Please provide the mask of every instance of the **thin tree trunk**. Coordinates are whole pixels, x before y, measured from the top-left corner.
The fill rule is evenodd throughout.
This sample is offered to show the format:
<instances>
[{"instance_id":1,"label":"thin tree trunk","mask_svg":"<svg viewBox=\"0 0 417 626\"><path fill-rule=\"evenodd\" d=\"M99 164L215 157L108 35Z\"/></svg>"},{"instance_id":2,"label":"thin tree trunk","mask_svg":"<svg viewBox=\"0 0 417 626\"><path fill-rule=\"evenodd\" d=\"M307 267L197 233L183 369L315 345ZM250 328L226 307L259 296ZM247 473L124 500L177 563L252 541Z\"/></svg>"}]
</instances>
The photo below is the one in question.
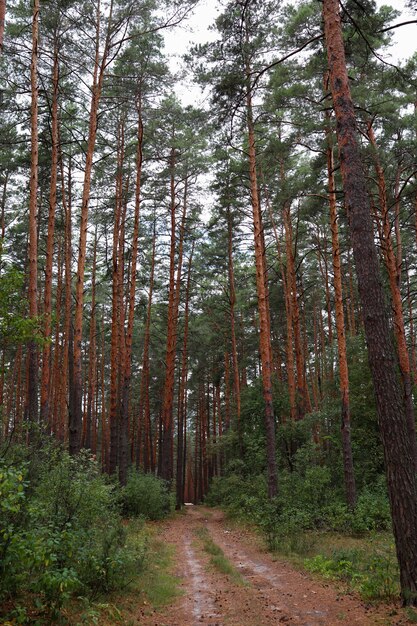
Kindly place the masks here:
<instances>
[{"instance_id":1,"label":"thin tree trunk","mask_svg":"<svg viewBox=\"0 0 417 626\"><path fill-rule=\"evenodd\" d=\"M266 197L269 215L273 229L275 240L278 260L280 268L283 285L286 320L286 360L287 382L290 407L290 416L292 421L297 420L296 383L294 373L293 333L292 310L291 296L288 287L288 282L283 263L279 238L269 199L267 192Z\"/></svg>"},{"instance_id":2,"label":"thin tree trunk","mask_svg":"<svg viewBox=\"0 0 417 626\"><path fill-rule=\"evenodd\" d=\"M29 286L28 290L29 308L29 316L34 323L37 318L38 314L38 304L37 275L38 265L37 252L38 230L38 207L37 203L38 185L38 49L39 27L39 0L34 0L33 9L32 32L32 49L30 74L31 78L31 167L29 213ZM28 387L27 398L28 418L30 422L38 422L38 352L36 343L33 339L28 346Z\"/></svg>"},{"instance_id":3,"label":"thin tree trunk","mask_svg":"<svg viewBox=\"0 0 417 626\"><path fill-rule=\"evenodd\" d=\"M293 248L293 233L291 218L290 203L286 201L283 211L286 248L287 274L287 282L289 311L292 322L297 376L297 419L301 419L304 417L306 408L305 375L305 369L301 336L300 321L300 313L297 294L295 263ZM281 164L281 180L284 180L283 169L283 164Z\"/></svg>"},{"instance_id":4,"label":"thin tree trunk","mask_svg":"<svg viewBox=\"0 0 417 626\"><path fill-rule=\"evenodd\" d=\"M126 370L126 349L125 326L124 285L124 274L125 229L128 197L129 178L127 178L126 185L121 197L122 209L118 247L118 253L117 270L118 274L117 283L117 294L118 304L117 308L118 316L117 326L119 353L118 376L117 380L118 384L118 392L117 396L118 400L117 412L118 426L118 470L119 482L124 485L127 480L127 476L129 448L129 411L122 413L122 398L124 373Z\"/></svg>"},{"instance_id":5,"label":"thin tree trunk","mask_svg":"<svg viewBox=\"0 0 417 626\"><path fill-rule=\"evenodd\" d=\"M70 356L70 342L72 322L72 274L71 270L72 260L72 228L71 203L72 163L70 158L68 165L68 202L67 195L62 157L62 152L60 158L62 201L64 210L65 224L65 236L64 240L65 256L65 288L63 346L63 365L61 385L62 388L60 396L59 439L64 440L68 432L67 415L71 421L71 415L72 401L66 406L73 388L69 389L69 375L70 369L73 370L73 360Z\"/></svg>"},{"instance_id":6,"label":"thin tree trunk","mask_svg":"<svg viewBox=\"0 0 417 626\"><path fill-rule=\"evenodd\" d=\"M356 503L356 489L351 442L351 430L348 369L343 301L342 280L339 239L337 217L336 192L334 173L334 162L330 126L330 114L326 112L327 163L330 218L330 222L332 238L333 268L334 277L333 282L335 297L335 310L339 368L341 403L341 430L345 488L347 504L353 510Z\"/></svg>"},{"instance_id":7,"label":"thin tree trunk","mask_svg":"<svg viewBox=\"0 0 417 626\"><path fill-rule=\"evenodd\" d=\"M177 273L175 279L175 259L176 237L175 218L176 200L174 175L175 161L175 149L171 153L171 238L170 261L170 275L166 355L166 371L164 387L162 417L163 415L163 441L161 475L166 480L171 481L173 477L172 443L173 439L173 421L172 416L173 408L175 373L175 363L177 336L178 308L179 308L182 263L185 222L188 198L188 177L185 178L182 219L181 218L178 252Z\"/></svg>"},{"instance_id":8,"label":"thin tree trunk","mask_svg":"<svg viewBox=\"0 0 417 626\"><path fill-rule=\"evenodd\" d=\"M51 140L52 144L51 159L51 175L49 199L48 230L47 234L45 276L44 303L44 333L45 343L43 348L41 382L40 413L41 422L46 425L50 418L50 384L51 374L50 370L51 348L50 337L51 333L52 303L52 278L55 223L55 216L57 197L58 153L58 102L59 68L57 43L55 41L53 73L52 83L53 87L51 113Z\"/></svg>"},{"instance_id":9,"label":"thin tree trunk","mask_svg":"<svg viewBox=\"0 0 417 626\"><path fill-rule=\"evenodd\" d=\"M142 155L143 133L143 125L141 113L140 100L137 106L138 120L137 140L136 163L135 209L134 218L130 280L130 286L128 308L128 319L125 346L125 366L123 374L123 383L121 397L121 420L122 428L124 431L128 423L130 399L130 391L132 371L132 350L135 304L138 250L141 191ZM120 468L120 480L121 484L125 484L127 479L127 456L122 449Z\"/></svg>"},{"instance_id":10,"label":"thin tree trunk","mask_svg":"<svg viewBox=\"0 0 417 626\"><path fill-rule=\"evenodd\" d=\"M265 409L265 419L267 454L268 494L269 498L273 498L277 493L277 472L275 450L275 423L272 394L272 370L270 336L268 332L269 322L267 306L268 302L267 288L265 282L265 274L262 230L263 230L257 180L255 138L252 107L251 90L247 90L247 123L249 146L249 168L251 199L253 214L257 293L260 327L260 352L262 367L262 380ZM250 70L247 66L246 71L248 82L250 75Z\"/></svg>"},{"instance_id":11,"label":"thin tree trunk","mask_svg":"<svg viewBox=\"0 0 417 626\"><path fill-rule=\"evenodd\" d=\"M97 227L96 229L94 243L93 261L91 283L91 315L90 322L89 345L88 372L88 390L86 416L86 435L84 444L85 448L92 449L93 416L94 410L94 401L96 393L96 336L97 332L96 325L96 275L97 253Z\"/></svg>"},{"instance_id":12,"label":"thin tree trunk","mask_svg":"<svg viewBox=\"0 0 417 626\"><path fill-rule=\"evenodd\" d=\"M102 316L101 333L102 338L101 343L101 352L100 375L101 399L101 466L103 471L109 472L109 455L110 447L109 426L107 421L106 406L105 381L105 336L104 311Z\"/></svg>"},{"instance_id":13,"label":"thin tree trunk","mask_svg":"<svg viewBox=\"0 0 417 626\"><path fill-rule=\"evenodd\" d=\"M55 328L55 345L53 359L51 391L52 404L49 421L51 430L57 437L59 430L59 411L60 387L62 372L62 353L63 347L60 342L61 320L62 298L63 266L64 264L62 258L64 254L62 247L60 237L58 244L57 275L58 275L56 295L56 304L55 309L56 313Z\"/></svg>"},{"instance_id":14,"label":"thin tree trunk","mask_svg":"<svg viewBox=\"0 0 417 626\"><path fill-rule=\"evenodd\" d=\"M230 321L231 343L232 353L233 375L233 392L236 411L237 427L240 449L242 452L242 436L240 419L241 413L241 401L238 356L237 347L235 321L235 314L236 296L234 274L233 251L233 240L232 219L229 205L227 209L228 247L228 267L229 283L230 305Z\"/></svg>"},{"instance_id":15,"label":"thin tree trunk","mask_svg":"<svg viewBox=\"0 0 417 626\"><path fill-rule=\"evenodd\" d=\"M188 334L191 275L192 260L194 249L194 242L193 244L188 264L188 267L185 300L184 323L184 331L182 355L182 361L180 381L178 419L177 461L176 468L176 509L180 510L184 500L184 481L183 479L185 458L184 457L185 448L184 443L184 429L186 421L186 404L187 384L188 362Z\"/></svg>"},{"instance_id":16,"label":"thin tree trunk","mask_svg":"<svg viewBox=\"0 0 417 626\"><path fill-rule=\"evenodd\" d=\"M384 173L378 157L375 135L371 123L368 123L368 135L373 151L375 169L377 174L383 238L381 242L389 279L394 317L394 334L396 339L399 364L403 382L405 411L409 430L410 441L413 449L413 455L414 471L417 472L417 441L415 425L414 407L412 391L412 381L410 363L406 339L402 299L400 288L401 246L397 249L398 256L396 259L391 233L391 227L386 192L386 187ZM397 241L400 241L398 222L398 215L399 209L397 208L395 221L396 225ZM399 182L397 177L396 185L397 195Z\"/></svg>"},{"instance_id":17,"label":"thin tree trunk","mask_svg":"<svg viewBox=\"0 0 417 626\"><path fill-rule=\"evenodd\" d=\"M156 240L156 224L154 220L153 231L151 267L149 285L149 290L145 328L141 386L140 391L140 403L141 409L138 413L139 424L138 425L138 433L142 423L144 434L144 449L143 453L144 463L144 469L147 473L152 466L152 438L150 418L149 384L150 384L149 363L150 332L152 308L152 301L154 285L155 260ZM137 467L140 457L140 450L141 442L138 437L136 453Z\"/></svg>"},{"instance_id":18,"label":"thin tree trunk","mask_svg":"<svg viewBox=\"0 0 417 626\"><path fill-rule=\"evenodd\" d=\"M111 474L115 474L119 461L119 378L121 358L120 331L120 319L121 313L120 309L119 286L120 275L119 270L119 253L123 198L123 192L124 130L119 122L117 145L118 152L116 185L112 256L112 308L111 331L111 351L110 392L109 424L110 430L110 445L109 470Z\"/></svg>"},{"instance_id":19,"label":"thin tree trunk","mask_svg":"<svg viewBox=\"0 0 417 626\"><path fill-rule=\"evenodd\" d=\"M97 2L96 44L91 101L90 107L88 139L86 157L81 208L79 247L77 270L74 329L74 413L71 417L69 432L70 437L69 448L71 454L77 454L80 448L82 423L82 340L83 318L84 288L88 218L91 183L93 160L97 131L98 110L109 50L110 30L113 8L113 0L110 3L108 21L108 29L102 57L100 63L100 0Z\"/></svg>"},{"instance_id":20,"label":"thin tree trunk","mask_svg":"<svg viewBox=\"0 0 417 626\"><path fill-rule=\"evenodd\" d=\"M397 376L397 364L389 323L389 316L381 279L368 197L357 137L357 128L347 73L338 0L323 0L323 16L330 76L330 85L337 123L337 130L342 178L356 268L371 370L375 391L380 430L384 451L388 490L390 501L397 555L399 564L402 597L405 604L417 604L417 499L416 480L413 468L413 451L405 415L402 395Z\"/></svg>"}]
</instances>

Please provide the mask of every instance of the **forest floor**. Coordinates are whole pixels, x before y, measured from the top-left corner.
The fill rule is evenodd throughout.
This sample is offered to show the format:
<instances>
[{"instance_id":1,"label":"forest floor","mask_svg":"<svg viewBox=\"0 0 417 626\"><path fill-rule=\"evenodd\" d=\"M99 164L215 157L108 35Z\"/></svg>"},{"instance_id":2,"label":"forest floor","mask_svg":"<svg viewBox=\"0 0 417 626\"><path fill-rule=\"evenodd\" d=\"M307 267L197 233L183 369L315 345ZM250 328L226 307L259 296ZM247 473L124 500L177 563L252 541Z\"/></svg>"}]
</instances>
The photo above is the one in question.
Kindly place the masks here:
<instances>
[{"instance_id":1,"label":"forest floor","mask_svg":"<svg viewBox=\"0 0 417 626\"><path fill-rule=\"evenodd\" d=\"M152 608L151 603L144 601L130 610L129 620L124 623L142 626L255 626L289 625L310 626L403 626L416 622L407 620L403 611L394 605L374 607L366 604L358 597L337 584L319 580L311 575L296 569L289 563L266 552L259 539L252 531L231 524L220 510L189 506L183 515L177 515L162 523L158 530L159 540L173 552L171 572L176 577L181 593L171 599L164 608Z\"/></svg>"}]
</instances>

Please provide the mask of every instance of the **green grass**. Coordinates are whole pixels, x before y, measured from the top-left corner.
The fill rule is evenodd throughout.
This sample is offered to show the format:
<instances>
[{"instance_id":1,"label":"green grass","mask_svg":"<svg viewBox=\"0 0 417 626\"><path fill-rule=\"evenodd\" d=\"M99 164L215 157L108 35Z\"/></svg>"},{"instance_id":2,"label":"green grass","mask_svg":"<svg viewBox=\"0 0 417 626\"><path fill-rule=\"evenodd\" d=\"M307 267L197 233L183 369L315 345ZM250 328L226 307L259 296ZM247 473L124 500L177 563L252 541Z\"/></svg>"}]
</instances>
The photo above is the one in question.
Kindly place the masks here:
<instances>
[{"instance_id":1,"label":"green grass","mask_svg":"<svg viewBox=\"0 0 417 626\"><path fill-rule=\"evenodd\" d=\"M287 555L297 566L303 566L309 571L329 580L339 580L360 594L364 600L374 602L386 601L390 602L398 599L400 590L398 570L393 539L389 532L369 533L360 537L328 532L300 532L292 535L283 537L281 542L277 542L275 553Z\"/></svg>"},{"instance_id":2,"label":"green grass","mask_svg":"<svg viewBox=\"0 0 417 626\"><path fill-rule=\"evenodd\" d=\"M248 584L239 572L227 558L221 548L213 542L206 528L202 527L195 531L195 533L202 543L204 551L210 555L210 562L217 570L226 575L236 584L244 586L247 586Z\"/></svg>"},{"instance_id":3,"label":"green grass","mask_svg":"<svg viewBox=\"0 0 417 626\"><path fill-rule=\"evenodd\" d=\"M138 578L138 586L149 602L155 608L160 608L172 602L181 593L178 589L179 579L170 572L175 551L173 546L159 540L153 539L152 544L151 553L149 558L150 562L146 571Z\"/></svg>"},{"instance_id":4,"label":"green grass","mask_svg":"<svg viewBox=\"0 0 417 626\"><path fill-rule=\"evenodd\" d=\"M85 598L85 606L82 611L75 603L66 613L67 623L79 626L86 624L108 626L119 623L134 626L140 626L141 620L138 616L138 606L146 612L154 609L159 610L170 604L182 593L179 588L179 579L171 573L175 554L175 547L160 540L155 527L147 524L141 525L131 522L128 527L128 533L132 535L132 540L141 541L145 540L147 545L145 567L124 591L110 594L106 597L105 602L89 602Z\"/></svg>"}]
</instances>

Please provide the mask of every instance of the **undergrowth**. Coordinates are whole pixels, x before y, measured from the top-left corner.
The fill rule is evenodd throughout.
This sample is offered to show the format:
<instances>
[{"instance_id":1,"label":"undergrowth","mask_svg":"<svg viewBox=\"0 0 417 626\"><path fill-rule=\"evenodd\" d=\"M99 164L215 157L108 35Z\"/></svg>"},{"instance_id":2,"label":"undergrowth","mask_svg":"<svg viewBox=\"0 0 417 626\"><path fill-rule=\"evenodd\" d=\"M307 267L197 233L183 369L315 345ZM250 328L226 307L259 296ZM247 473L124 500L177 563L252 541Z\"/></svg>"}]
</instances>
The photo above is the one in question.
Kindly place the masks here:
<instances>
[{"instance_id":1,"label":"undergrowth","mask_svg":"<svg viewBox=\"0 0 417 626\"><path fill-rule=\"evenodd\" d=\"M280 477L279 496L270 501L267 496L267 486L264 474L252 475L247 473L247 468L234 459L233 471L224 477L213 479L206 503L223 507L231 518L253 524L260 531L269 550L294 558L298 564L326 578L342 580L359 593L366 601L391 601L399 597L399 577L392 537L389 507L384 478L380 476L376 477L373 483L363 487L359 494L355 512L350 511L343 500L343 493L335 485L329 468L314 463L314 451L307 445L295 454L294 468L292 472L282 471Z\"/></svg>"},{"instance_id":2,"label":"undergrowth","mask_svg":"<svg viewBox=\"0 0 417 626\"><path fill-rule=\"evenodd\" d=\"M149 566L149 548L144 526L144 518L159 518L170 510L166 487L157 478L131 473L127 487L122 491L117 482L102 475L99 465L86 450L74 458L57 445L46 440L37 450L9 449L6 455L0 456L0 624L9 621L15 625L32 624L39 625L65 621L66 610L75 602L89 606L108 598L110 593L127 590ZM137 517L128 525L121 516L127 500L134 505L129 512ZM143 495L149 485L156 488L151 501Z\"/></svg>"}]
</instances>

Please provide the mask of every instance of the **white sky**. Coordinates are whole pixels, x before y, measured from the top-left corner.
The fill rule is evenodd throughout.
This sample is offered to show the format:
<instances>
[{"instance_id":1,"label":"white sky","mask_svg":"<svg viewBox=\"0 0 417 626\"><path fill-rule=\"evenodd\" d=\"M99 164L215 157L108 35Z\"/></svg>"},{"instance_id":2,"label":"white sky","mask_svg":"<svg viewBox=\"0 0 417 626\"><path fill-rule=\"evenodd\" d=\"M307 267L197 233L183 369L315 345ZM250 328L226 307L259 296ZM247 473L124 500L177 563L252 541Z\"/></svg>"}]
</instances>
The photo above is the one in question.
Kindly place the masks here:
<instances>
[{"instance_id":1,"label":"white sky","mask_svg":"<svg viewBox=\"0 0 417 626\"><path fill-rule=\"evenodd\" d=\"M218 11L218 2L214 0L200 0L192 15L184 25L175 28L165 33L165 49L172 59L170 63L172 71L180 71L182 66L181 58L192 45L215 39L215 33L209 30L209 26L213 24ZM392 62L409 58L417 49L417 24L412 24L393 30L393 45L383 56L387 61ZM184 105L192 104L201 105L205 97L197 86L193 84L192 77L188 79L184 77L177 86L176 92ZM404 0L376 0L377 6L389 5L403 12L397 19L397 23L409 19L416 18L416 14L412 15L410 11L406 11L404 7Z\"/></svg>"}]
</instances>

